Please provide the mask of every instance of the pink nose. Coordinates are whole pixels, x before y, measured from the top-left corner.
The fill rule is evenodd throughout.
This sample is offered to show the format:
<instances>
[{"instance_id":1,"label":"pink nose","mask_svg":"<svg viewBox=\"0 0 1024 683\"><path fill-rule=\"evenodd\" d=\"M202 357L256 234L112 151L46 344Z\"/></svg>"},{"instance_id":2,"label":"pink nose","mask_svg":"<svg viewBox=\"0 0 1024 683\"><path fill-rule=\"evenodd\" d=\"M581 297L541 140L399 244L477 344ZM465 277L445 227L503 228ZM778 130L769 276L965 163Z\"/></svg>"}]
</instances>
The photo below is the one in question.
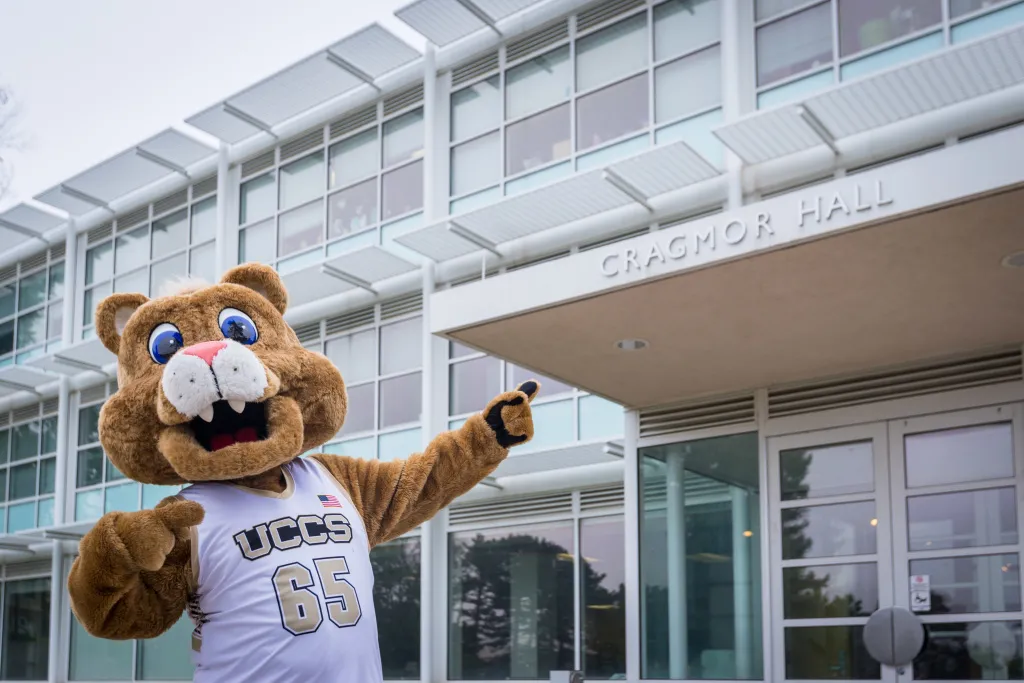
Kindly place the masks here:
<instances>
[{"instance_id":1,"label":"pink nose","mask_svg":"<svg viewBox=\"0 0 1024 683\"><path fill-rule=\"evenodd\" d=\"M182 350L182 354L198 357L204 360L207 364L212 366L212 362L219 352L228 346L225 341L208 341L192 345Z\"/></svg>"}]
</instances>

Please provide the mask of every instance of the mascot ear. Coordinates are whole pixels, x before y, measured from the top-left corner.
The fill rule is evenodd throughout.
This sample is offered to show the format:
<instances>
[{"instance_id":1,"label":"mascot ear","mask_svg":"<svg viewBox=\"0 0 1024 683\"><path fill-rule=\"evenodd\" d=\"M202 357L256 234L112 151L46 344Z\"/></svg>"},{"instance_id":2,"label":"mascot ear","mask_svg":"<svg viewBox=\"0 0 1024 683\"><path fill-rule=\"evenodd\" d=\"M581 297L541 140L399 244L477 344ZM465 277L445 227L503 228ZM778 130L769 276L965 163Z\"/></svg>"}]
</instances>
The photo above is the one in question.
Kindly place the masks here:
<instances>
[{"instance_id":1,"label":"mascot ear","mask_svg":"<svg viewBox=\"0 0 1024 683\"><path fill-rule=\"evenodd\" d=\"M95 326L98 337L106 348L114 354L118 355L121 336L130 318L138 308L150 300L142 293L118 293L107 297L98 304L95 314Z\"/></svg>"},{"instance_id":2,"label":"mascot ear","mask_svg":"<svg viewBox=\"0 0 1024 683\"><path fill-rule=\"evenodd\" d=\"M257 263L246 263L230 269L221 277L221 283L228 283L247 287L265 298L283 315L287 309L288 295L278 274L274 269L266 265Z\"/></svg>"}]
</instances>

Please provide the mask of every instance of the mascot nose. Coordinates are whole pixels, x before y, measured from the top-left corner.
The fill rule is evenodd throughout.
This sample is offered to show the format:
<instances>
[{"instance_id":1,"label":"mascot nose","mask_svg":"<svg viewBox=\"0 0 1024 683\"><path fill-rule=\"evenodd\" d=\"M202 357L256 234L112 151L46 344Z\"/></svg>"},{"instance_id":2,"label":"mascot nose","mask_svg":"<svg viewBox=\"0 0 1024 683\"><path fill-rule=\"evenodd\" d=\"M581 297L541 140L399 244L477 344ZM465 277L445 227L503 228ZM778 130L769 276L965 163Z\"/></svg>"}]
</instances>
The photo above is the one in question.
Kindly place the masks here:
<instances>
[{"instance_id":1,"label":"mascot nose","mask_svg":"<svg viewBox=\"0 0 1024 683\"><path fill-rule=\"evenodd\" d=\"M192 345L182 350L182 354L198 357L205 361L207 365L212 365L214 359L220 351L227 347L226 341L208 341Z\"/></svg>"}]
</instances>

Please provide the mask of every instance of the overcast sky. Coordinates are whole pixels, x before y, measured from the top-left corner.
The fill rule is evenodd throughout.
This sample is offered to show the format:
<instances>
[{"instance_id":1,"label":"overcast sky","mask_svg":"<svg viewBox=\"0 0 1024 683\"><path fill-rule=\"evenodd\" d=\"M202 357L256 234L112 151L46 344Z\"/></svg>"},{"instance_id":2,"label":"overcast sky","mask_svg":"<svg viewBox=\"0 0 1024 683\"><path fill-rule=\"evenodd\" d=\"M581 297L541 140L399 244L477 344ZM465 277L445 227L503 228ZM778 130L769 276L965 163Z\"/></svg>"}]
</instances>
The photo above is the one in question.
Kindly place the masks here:
<instances>
[{"instance_id":1,"label":"overcast sky","mask_svg":"<svg viewBox=\"0 0 1024 683\"><path fill-rule=\"evenodd\" d=\"M410 0L129 0L0 0L0 82L19 103L26 149L7 155L15 167L12 189L0 202L0 210L26 199L131 146L231 94L377 20L419 50L425 45L421 37L391 15Z\"/></svg>"}]
</instances>

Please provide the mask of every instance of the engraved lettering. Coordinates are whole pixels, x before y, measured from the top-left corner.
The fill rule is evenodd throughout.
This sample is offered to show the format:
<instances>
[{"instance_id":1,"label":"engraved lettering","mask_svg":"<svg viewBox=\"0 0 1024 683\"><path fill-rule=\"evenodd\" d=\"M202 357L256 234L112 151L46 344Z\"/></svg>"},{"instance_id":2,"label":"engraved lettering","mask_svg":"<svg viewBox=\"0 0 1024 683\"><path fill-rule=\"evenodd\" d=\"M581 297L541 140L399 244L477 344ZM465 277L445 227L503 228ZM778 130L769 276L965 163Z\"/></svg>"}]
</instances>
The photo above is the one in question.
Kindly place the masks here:
<instances>
[{"instance_id":1,"label":"engraved lettering","mask_svg":"<svg viewBox=\"0 0 1024 683\"><path fill-rule=\"evenodd\" d=\"M731 245L735 245L740 243L746 238L747 232L747 227L744 221L737 219L726 224L723 230L723 236L726 242Z\"/></svg>"},{"instance_id":2,"label":"engraved lettering","mask_svg":"<svg viewBox=\"0 0 1024 683\"><path fill-rule=\"evenodd\" d=\"M830 220L834 212L841 210L848 215L850 214L850 210L846 203L839 192L836 192L833 196L832 200L825 218L826 220Z\"/></svg>"},{"instance_id":3,"label":"engraved lettering","mask_svg":"<svg viewBox=\"0 0 1024 683\"><path fill-rule=\"evenodd\" d=\"M804 219L809 215L813 214L816 222L820 222L821 218L821 204L820 197L815 197L813 207L809 208L805 206L804 200L799 200L799 226L804 227Z\"/></svg>"}]
</instances>

